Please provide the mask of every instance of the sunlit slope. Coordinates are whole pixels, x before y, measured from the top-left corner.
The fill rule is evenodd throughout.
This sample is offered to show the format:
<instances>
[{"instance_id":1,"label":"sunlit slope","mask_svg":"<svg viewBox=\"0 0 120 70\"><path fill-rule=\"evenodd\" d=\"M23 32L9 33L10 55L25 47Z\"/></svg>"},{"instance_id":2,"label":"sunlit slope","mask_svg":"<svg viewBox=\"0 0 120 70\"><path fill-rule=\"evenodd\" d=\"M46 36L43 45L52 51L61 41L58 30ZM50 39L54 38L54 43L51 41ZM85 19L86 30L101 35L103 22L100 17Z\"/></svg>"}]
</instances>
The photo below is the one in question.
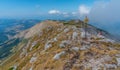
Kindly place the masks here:
<instances>
[{"instance_id":1,"label":"sunlit slope","mask_svg":"<svg viewBox=\"0 0 120 70\"><path fill-rule=\"evenodd\" d=\"M94 27L90 25L87 25L87 27L86 32L85 31L85 28L83 28L83 22L79 20L63 21L52 21L48 20L36 25L29 29L23 32L16 36L18 39L18 37L23 39L25 41L23 41L13 50L17 50L8 60L3 63L1 67L3 68L2 70L46 70L96 70L100 69L101 70L106 69L111 70L109 69L117 70L119 68L120 64L120 47L119 43L116 43L116 41L112 39L110 34L104 31ZM85 33L87 33L86 34L87 38L85 38ZM98 33L101 32L102 34Z\"/></svg>"}]
</instances>

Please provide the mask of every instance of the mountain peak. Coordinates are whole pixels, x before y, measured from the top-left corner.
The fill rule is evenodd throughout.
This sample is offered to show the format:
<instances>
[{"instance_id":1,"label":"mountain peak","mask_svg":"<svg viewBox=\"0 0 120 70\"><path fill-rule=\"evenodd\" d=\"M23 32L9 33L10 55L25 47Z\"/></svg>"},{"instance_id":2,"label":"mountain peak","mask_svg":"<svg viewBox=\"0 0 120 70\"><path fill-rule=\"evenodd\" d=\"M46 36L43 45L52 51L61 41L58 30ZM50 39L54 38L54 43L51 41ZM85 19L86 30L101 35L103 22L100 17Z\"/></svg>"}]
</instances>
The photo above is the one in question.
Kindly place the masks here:
<instances>
[{"instance_id":1,"label":"mountain peak","mask_svg":"<svg viewBox=\"0 0 120 70\"><path fill-rule=\"evenodd\" d=\"M63 21L55 21L47 20L40 23L25 31L25 32L22 38L25 40L26 40L26 42L22 41L16 48L16 49L20 48L19 49L10 59L11 60L6 61L4 65L9 67L9 69L14 68L12 69L19 70L89 70L87 69L91 70L106 69L117 69L120 65L120 60L119 44L116 44L114 40L110 38L110 35L109 35L105 32L98 29L90 25L87 25L87 29L85 32L85 28L83 26L84 23L83 22L79 20ZM87 38L86 40L85 38L85 33ZM13 60L12 62L10 61Z\"/></svg>"}]
</instances>

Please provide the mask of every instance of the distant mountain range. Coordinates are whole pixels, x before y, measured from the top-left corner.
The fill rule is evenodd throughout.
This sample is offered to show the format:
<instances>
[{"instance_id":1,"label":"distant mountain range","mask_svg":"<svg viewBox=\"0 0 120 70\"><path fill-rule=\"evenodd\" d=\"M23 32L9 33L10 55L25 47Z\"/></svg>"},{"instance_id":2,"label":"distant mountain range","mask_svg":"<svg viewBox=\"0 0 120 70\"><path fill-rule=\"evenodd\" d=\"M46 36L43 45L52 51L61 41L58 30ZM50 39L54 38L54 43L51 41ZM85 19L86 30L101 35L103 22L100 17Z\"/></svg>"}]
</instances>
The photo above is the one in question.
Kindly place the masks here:
<instances>
[{"instance_id":1,"label":"distant mountain range","mask_svg":"<svg viewBox=\"0 0 120 70\"><path fill-rule=\"evenodd\" d=\"M13 46L17 45L18 42L19 44L19 39L15 39L14 37L17 33L18 34L23 31L35 25L36 24L41 22L41 20L34 19L36 20L32 19L21 19L23 20L19 19L0 19L0 59L9 55L10 53L10 48L11 50Z\"/></svg>"},{"instance_id":2,"label":"distant mountain range","mask_svg":"<svg viewBox=\"0 0 120 70\"><path fill-rule=\"evenodd\" d=\"M10 39L15 35L22 31L27 29L31 27L41 21L39 20L25 19L22 20L18 19L0 19L0 44L1 44Z\"/></svg>"}]
</instances>

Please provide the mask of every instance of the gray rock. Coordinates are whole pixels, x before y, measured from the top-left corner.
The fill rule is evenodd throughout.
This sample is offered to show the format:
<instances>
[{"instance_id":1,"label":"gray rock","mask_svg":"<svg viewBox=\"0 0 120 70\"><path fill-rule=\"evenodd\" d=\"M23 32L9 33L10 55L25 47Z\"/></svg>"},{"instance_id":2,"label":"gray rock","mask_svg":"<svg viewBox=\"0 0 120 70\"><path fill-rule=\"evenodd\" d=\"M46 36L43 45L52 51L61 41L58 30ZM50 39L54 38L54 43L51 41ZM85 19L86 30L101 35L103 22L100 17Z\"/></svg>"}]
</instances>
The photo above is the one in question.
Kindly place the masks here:
<instances>
[{"instance_id":1,"label":"gray rock","mask_svg":"<svg viewBox=\"0 0 120 70\"><path fill-rule=\"evenodd\" d=\"M56 42L57 40L56 36L53 40L54 41Z\"/></svg>"},{"instance_id":2,"label":"gray rock","mask_svg":"<svg viewBox=\"0 0 120 70\"><path fill-rule=\"evenodd\" d=\"M64 51L63 51L59 53L54 56L53 59L56 60L60 59L60 58L63 54L64 56L66 52Z\"/></svg>"},{"instance_id":3,"label":"gray rock","mask_svg":"<svg viewBox=\"0 0 120 70\"><path fill-rule=\"evenodd\" d=\"M66 33L71 29L67 28L63 30L65 31L64 32Z\"/></svg>"},{"instance_id":4,"label":"gray rock","mask_svg":"<svg viewBox=\"0 0 120 70\"><path fill-rule=\"evenodd\" d=\"M49 49L49 48L53 46L48 42L45 44L45 50Z\"/></svg>"},{"instance_id":5,"label":"gray rock","mask_svg":"<svg viewBox=\"0 0 120 70\"><path fill-rule=\"evenodd\" d=\"M64 48L65 46L62 42L59 46L60 48Z\"/></svg>"},{"instance_id":6,"label":"gray rock","mask_svg":"<svg viewBox=\"0 0 120 70\"><path fill-rule=\"evenodd\" d=\"M116 54L116 57L120 57L120 54Z\"/></svg>"},{"instance_id":7,"label":"gray rock","mask_svg":"<svg viewBox=\"0 0 120 70\"><path fill-rule=\"evenodd\" d=\"M36 61L37 59L37 57L33 57L30 59L30 63L32 63Z\"/></svg>"},{"instance_id":8,"label":"gray rock","mask_svg":"<svg viewBox=\"0 0 120 70\"><path fill-rule=\"evenodd\" d=\"M111 39L107 38L103 38L105 39L98 40L104 42L109 42L114 43L115 41Z\"/></svg>"},{"instance_id":9,"label":"gray rock","mask_svg":"<svg viewBox=\"0 0 120 70\"><path fill-rule=\"evenodd\" d=\"M120 58L116 58L117 62L117 65L120 66Z\"/></svg>"},{"instance_id":10,"label":"gray rock","mask_svg":"<svg viewBox=\"0 0 120 70\"><path fill-rule=\"evenodd\" d=\"M29 70L33 70L32 66Z\"/></svg>"},{"instance_id":11,"label":"gray rock","mask_svg":"<svg viewBox=\"0 0 120 70\"><path fill-rule=\"evenodd\" d=\"M71 50L73 50L77 52L80 50L79 47L72 47Z\"/></svg>"},{"instance_id":12,"label":"gray rock","mask_svg":"<svg viewBox=\"0 0 120 70\"><path fill-rule=\"evenodd\" d=\"M72 38L73 40L77 39L78 33L77 32L73 32Z\"/></svg>"},{"instance_id":13,"label":"gray rock","mask_svg":"<svg viewBox=\"0 0 120 70\"><path fill-rule=\"evenodd\" d=\"M37 41L34 41L31 46L30 48L30 52L37 43Z\"/></svg>"},{"instance_id":14,"label":"gray rock","mask_svg":"<svg viewBox=\"0 0 120 70\"><path fill-rule=\"evenodd\" d=\"M91 47L87 45L83 45L80 49L81 50L86 50Z\"/></svg>"},{"instance_id":15,"label":"gray rock","mask_svg":"<svg viewBox=\"0 0 120 70\"><path fill-rule=\"evenodd\" d=\"M17 70L17 68L18 64L16 64L10 68L14 68L11 70Z\"/></svg>"},{"instance_id":16,"label":"gray rock","mask_svg":"<svg viewBox=\"0 0 120 70\"><path fill-rule=\"evenodd\" d=\"M118 67L114 64L105 64L105 69L116 69Z\"/></svg>"},{"instance_id":17,"label":"gray rock","mask_svg":"<svg viewBox=\"0 0 120 70\"><path fill-rule=\"evenodd\" d=\"M59 46L61 48L63 48L67 45L71 43L72 42L68 40L64 40L64 42L63 40Z\"/></svg>"}]
</instances>

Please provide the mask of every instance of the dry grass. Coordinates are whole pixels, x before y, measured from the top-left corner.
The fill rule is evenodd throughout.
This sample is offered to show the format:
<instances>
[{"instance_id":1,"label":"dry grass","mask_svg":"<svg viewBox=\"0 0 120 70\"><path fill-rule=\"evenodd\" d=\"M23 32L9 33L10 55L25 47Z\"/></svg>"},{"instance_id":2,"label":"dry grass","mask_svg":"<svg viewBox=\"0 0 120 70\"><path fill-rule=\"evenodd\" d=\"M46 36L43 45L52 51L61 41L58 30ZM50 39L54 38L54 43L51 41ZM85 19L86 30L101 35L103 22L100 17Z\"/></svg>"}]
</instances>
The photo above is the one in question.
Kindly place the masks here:
<instances>
[{"instance_id":1,"label":"dry grass","mask_svg":"<svg viewBox=\"0 0 120 70\"><path fill-rule=\"evenodd\" d=\"M28 56L21 58L21 59L17 57L20 55L21 51L17 52L17 54L12 57L11 58L6 64L5 62L4 69L5 70L6 70L16 63L19 63L18 70L24 69L23 70L29 69L32 65L33 65L34 70L48 70L46 69L53 70L51 69L56 70L63 70L63 66L66 62L69 58L70 60L70 55L67 53L66 55L62 56L61 57L59 60L53 60L54 55L62 51L66 50L66 48L60 48L59 45L62 41L67 40L68 40L68 38L67 34L72 37L73 31L72 29L66 33L62 31L66 28L64 27L70 27L70 28L72 27L68 25L63 27L62 26L62 25L59 27L59 26L58 22L52 23L54 22L50 21L49 24L54 27L48 31L44 28L41 30L43 30L43 34L42 36L36 35L33 37L32 37L30 46L27 49ZM101 42L96 41L100 39L98 39L94 42L100 46L95 47L93 46L89 49L83 51L79 51L80 56L79 59L81 61L85 60L87 56L85 55L88 53L90 53L93 57L97 56L95 57L100 57L102 55L108 55L113 56L118 53L120 52L117 50L111 50L106 46L109 46L113 44L109 43ZM59 37L57 37L58 42L53 42L51 43L52 47L47 50L44 50L44 45L45 47L46 42L56 37L59 33ZM36 54L37 60L33 63L34 64L29 63L30 58L32 57L34 53L38 53ZM72 46L80 47L80 42L78 41L72 41L71 47ZM33 47L32 51L29 50L31 46L31 45L34 41L38 41L38 43ZM80 67L75 67L73 66L72 70L78 70L79 68ZM63 30L57 31L58 27L59 28L63 28L61 29ZM114 63L116 62L114 58L112 61ZM119 47L120 45L116 44L117 45L113 45L115 46ZM46 21L43 23L47 23L49 21ZM69 24L74 25L76 24L72 24L71 23ZM90 70L92 69L88 69L86 70ZM80 38L79 38L77 39L82 39ZM45 27L47 26L46 24ZM24 67L25 69L22 68ZM71 22L73 22L72 20ZM67 45L66 47L68 47Z\"/></svg>"}]
</instances>

